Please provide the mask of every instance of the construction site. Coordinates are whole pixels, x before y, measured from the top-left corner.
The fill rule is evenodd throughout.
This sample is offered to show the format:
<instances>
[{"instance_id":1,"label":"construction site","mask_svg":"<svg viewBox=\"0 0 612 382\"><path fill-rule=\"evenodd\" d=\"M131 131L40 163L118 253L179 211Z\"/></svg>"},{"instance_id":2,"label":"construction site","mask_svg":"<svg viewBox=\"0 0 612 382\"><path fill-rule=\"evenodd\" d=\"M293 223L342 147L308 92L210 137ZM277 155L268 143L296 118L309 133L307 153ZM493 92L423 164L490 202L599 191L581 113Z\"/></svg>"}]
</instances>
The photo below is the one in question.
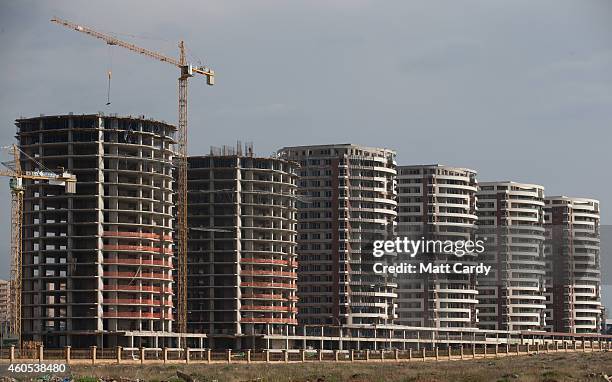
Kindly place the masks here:
<instances>
[{"instance_id":1,"label":"construction site","mask_svg":"<svg viewBox=\"0 0 612 382\"><path fill-rule=\"evenodd\" d=\"M64 114L16 119L16 144L9 147L12 157L0 174L11 178L11 279L7 302L12 348L0 357L11 360L28 358L28 350L54 349L69 359L72 349L85 351L94 363L99 350L108 359L138 352L144 362L146 353L167 354L189 362L191 352L201 358L213 350L230 351L258 349L288 358L319 349L318 358L362 355L369 361L369 351L412 359L412 350L438 358L439 349L463 358L464 347L487 356L487 350L529 353L530 346L558 351L610 350L611 336L599 335L603 320L599 258L599 203L593 199L557 197L545 201L543 186L510 182L477 182L474 170L442 165L398 166L394 150L350 144L330 144L286 147L267 157L255 155L252 144L211 149L209 155L187 155L187 80L200 74L213 86L215 72L205 66L188 64L184 42L179 42L179 57L175 59L66 20L55 18L51 22L178 69L178 125L144 117L109 114ZM403 235L472 239L478 226L504 247L489 253L499 268L488 286L474 275L404 280L373 273L372 241Z\"/></svg>"}]
</instances>

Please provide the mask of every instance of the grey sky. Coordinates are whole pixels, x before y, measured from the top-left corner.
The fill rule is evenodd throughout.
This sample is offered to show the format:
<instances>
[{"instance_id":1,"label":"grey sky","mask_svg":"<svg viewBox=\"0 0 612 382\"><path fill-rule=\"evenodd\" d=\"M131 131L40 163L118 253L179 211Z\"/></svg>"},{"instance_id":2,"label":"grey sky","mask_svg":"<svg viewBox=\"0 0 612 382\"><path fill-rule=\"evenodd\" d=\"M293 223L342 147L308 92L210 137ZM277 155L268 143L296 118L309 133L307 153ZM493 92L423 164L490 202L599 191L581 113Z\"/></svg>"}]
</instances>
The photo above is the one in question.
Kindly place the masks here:
<instances>
[{"instance_id":1,"label":"grey sky","mask_svg":"<svg viewBox=\"0 0 612 382\"><path fill-rule=\"evenodd\" d=\"M177 116L177 70L166 64L158 63L48 22L55 15L101 30L146 37L117 36L171 55L177 55L176 40L185 39L189 52L217 71L217 86L207 87L203 78L190 80L190 153L206 153L210 145L233 144L237 139L254 142L257 153L267 154L285 145L349 142L397 149L399 164L442 163L477 169L481 180L512 180L543 184L548 194L594 197L602 201L602 223L612 224L612 181L610 176L612 101L612 2L605 0L522 0L372 1L362 0L153 2L149 1L0 1L0 39L3 69L0 75L0 145L13 143L15 117L43 114L103 112L149 116L175 123ZM8 223L0 233L4 246L0 277L8 276ZM0 208L5 222L9 222L8 184L0 188ZM112 106L106 107L106 75L112 57Z\"/></svg>"}]
</instances>

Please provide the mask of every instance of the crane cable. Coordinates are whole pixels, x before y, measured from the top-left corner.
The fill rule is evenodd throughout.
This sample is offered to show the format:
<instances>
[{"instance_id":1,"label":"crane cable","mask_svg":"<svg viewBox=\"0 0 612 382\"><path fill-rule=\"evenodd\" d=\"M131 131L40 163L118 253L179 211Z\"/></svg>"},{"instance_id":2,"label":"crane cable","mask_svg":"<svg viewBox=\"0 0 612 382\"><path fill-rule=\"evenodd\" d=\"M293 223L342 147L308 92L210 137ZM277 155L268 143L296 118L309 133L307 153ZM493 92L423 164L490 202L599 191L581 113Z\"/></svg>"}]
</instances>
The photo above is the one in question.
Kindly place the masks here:
<instances>
[{"instance_id":1,"label":"crane cable","mask_svg":"<svg viewBox=\"0 0 612 382\"><path fill-rule=\"evenodd\" d=\"M112 45L109 45L109 60L108 73L107 71L108 76L107 97L106 107L107 105L108 107L111 103L110 98L111 87L112 69L112 64L113 54Z\"/></svg>"}]
</instances>

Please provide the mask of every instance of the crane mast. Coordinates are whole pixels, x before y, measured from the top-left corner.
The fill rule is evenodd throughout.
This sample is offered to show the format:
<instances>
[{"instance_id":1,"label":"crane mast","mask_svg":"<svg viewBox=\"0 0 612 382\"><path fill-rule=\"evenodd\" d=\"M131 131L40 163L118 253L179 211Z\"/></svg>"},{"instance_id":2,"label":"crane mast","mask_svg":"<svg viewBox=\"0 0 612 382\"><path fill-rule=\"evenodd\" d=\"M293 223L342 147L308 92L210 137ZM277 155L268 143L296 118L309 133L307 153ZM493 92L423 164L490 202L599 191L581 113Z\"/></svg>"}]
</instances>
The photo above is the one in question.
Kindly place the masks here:
<instances>
[{"instance_id":1,"label":"crane mast","mask_svg":"<svg viewBox=\"0 0 612 382\"><path fill-rule=\"evenodd\" d=\"M177 176L177 199L176 203L177 215L177 221L176 230L178 235L176 244L177 254L177 278L178 288L177 315L178 331L184 334L187 330L187 240L188 236L187 215L187 108L188 95L187 91L188 79L196 74L205 75L208 85L214 85L214 71L206 67L187 64L184 41L179 41L179 60L154 51L140 47L84 26L54 17L51 21L60 25L102 40L111 45L115 45L159 61L168 63L179 68L180 72L178 80L178 121Z\"/></svg>"}]
</instances>

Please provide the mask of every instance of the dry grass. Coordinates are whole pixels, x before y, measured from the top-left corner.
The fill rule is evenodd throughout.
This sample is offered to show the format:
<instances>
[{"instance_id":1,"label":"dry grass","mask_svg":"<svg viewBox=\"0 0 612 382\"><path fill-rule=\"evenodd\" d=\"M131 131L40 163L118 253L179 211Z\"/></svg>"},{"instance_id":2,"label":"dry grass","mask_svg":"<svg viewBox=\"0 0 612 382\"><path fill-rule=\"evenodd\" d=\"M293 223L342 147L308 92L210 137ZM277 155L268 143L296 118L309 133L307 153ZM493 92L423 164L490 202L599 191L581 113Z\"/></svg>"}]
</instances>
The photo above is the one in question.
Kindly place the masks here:
<instances>
[{"instance_id":1,"label":"dry grass","mask_svg":"<svg viewBox=\"0 0 612 382\"><path fill-rule=\"evenodd\" d=\"M88 376L138 379L142 381L176 381L176 371L180 370L191 375L199 382L242 382L246 381L271 382L338 382L342 381L363 382L455 381L460 382L532 381L547 382L576 381L605 381L601 374L612 375L612 352L600 353L568 353L548 354L480 360L396 363L391 362L349 363L311 362L304 364L299 363L283 364L234 364L146 366L142 368L138 366L72 366L74 376Z\"/></svg>"}]
</instances>

